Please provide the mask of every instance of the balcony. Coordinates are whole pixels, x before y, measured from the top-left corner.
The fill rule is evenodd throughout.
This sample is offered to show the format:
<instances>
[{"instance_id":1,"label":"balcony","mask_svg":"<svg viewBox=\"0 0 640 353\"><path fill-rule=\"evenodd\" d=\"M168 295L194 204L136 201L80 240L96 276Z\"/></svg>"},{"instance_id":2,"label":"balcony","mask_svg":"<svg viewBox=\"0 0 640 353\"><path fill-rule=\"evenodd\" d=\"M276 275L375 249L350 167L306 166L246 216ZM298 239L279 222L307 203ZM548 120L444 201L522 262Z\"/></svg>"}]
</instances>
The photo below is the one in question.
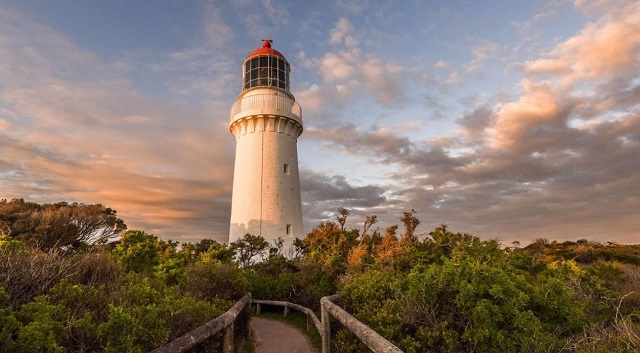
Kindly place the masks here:
<instances>
[{"instance_id":1,"label":"balcony","mask_svg":"<svg viewBox=\"0 0 640 353\"><path fill-rule=\"evenodd\" d=\"M276 115L286 117L296 121L302 126L302 111L301 107L295 100L284 94L266 93L255 93L249 92L236 101L231 108L230 117L230 125L240 119L257 115Z\"/></svg>"}]
</instances>

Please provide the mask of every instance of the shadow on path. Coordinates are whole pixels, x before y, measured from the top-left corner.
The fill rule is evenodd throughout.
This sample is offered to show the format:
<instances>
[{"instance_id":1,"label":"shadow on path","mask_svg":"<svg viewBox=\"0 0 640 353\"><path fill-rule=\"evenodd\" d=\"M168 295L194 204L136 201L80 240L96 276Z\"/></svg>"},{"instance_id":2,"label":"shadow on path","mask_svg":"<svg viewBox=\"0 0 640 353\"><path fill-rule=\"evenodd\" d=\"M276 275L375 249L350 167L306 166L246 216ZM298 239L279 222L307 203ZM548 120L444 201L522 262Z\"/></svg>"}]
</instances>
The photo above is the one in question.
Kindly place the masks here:
<instances>
[{"instance_id":1,"label":"shadow on path","mask_svg":"<svg viewBox=\"0 0 640 353\"><path fill-rule=\"evenodd\" d=\"M296 353L315 353L316 351L311 345L306 337L299 330L280 321L258 317L251 317L250 326L255 335L256 349L256 353L281 353L285 352Z\"/></svg>"}]
</instances>

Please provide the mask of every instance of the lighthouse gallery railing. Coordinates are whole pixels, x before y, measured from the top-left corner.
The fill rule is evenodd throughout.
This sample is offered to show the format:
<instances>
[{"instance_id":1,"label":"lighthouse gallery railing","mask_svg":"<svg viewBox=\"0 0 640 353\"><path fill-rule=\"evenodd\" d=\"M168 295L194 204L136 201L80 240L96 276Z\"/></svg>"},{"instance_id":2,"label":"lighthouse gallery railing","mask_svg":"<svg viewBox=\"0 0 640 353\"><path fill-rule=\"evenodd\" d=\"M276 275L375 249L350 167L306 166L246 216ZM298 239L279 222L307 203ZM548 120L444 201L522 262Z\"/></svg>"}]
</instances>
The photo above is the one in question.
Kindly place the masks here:
<instances>
[{"instance_id":1,"label":"lighthouse gallery railing","mask_svg":"<svg viewBox=\"0 0 640 353\"><path fill-rule=\"evenodd\" d=\"M247 94L235 102L231 108L230 117L233 120L236 115L244 111L261 109L278 110L295 115L301 119L302 117L302 108L295 100L283 94Z\"/></svg>"}]
</instances>

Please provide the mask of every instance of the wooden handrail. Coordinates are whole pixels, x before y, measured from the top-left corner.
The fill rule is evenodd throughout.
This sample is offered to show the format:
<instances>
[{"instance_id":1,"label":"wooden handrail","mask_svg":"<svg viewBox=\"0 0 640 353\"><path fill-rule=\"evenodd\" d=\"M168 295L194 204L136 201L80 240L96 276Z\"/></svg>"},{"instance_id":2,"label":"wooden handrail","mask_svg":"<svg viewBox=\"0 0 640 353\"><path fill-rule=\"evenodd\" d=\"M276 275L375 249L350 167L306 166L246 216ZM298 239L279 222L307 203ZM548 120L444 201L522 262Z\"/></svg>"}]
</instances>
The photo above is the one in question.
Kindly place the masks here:
<instances>
[{"instance_id":1,"label":"wooden handrail","mask_svg":"<svg viewBox=\"0 0 640 353\"><path fill-rule=\"evenodd\" d=\"M403 351L376 332L331 301L337 299L337 295L333 295L321 298L321 321L317 318L314 312L310 309L300 305L284 301L264 300L251 300L251 302L257 304L257 314L260 314L260 304L285 307L285 318L289 308L305 313L311 318L322 339L322 353L330 353L331 330L330 329L330 314L338 320L353 333L366 345L375 353L403 353Z\"/></svg>"},{"instance_id":2,"label":"wooden handrail","mask_svg":"<svg viewBox=\"0 0 640 353\"><path fill-rule=\"evenodd\" d=\"M181 353L186 352L225 329L224 345L224 352L233 352L233 324L240 313L249 302L251 297L251 293L247 293L226 312L220 316L172 341L165 345L152 351L152 353Z\"/></svg>"},{"instance_id":3,"label":"wooden handrail","mask_svg":"<svg viewBox=\"0 0 640 353\"><path fill-rule=\"evenodd\" d=\"M375 353L403 353L403 351L363 323L358 320L350 314L340 307L331 301L337 299L337 295L321 297L322 319L324 326L324 330L329 331L329 313L337 319L353 333ZM327 342L323 341L323 353L330 353L330 334L326 334Z\"/></svg>"},{"instance_id":4,"label":"wooden handrail","mask_svg":"<svg viewBox=\"0 0 640 353\"><path fill-rule=\"evenodd\" d=\"M312 310L303 306L293 303L284 301L262 300L251 300L252 303L259 304L279 306L282 306L286 308L290 308L304 313L312 320L314 325L322 337L323 333L323 327L321 322ZM259 314L259 311L256 313Z\"/></svg>"},{"instance_id":5,"label":"wooden handrail","mask_svg":"<svg viewBox=\"0 0 640 353\"><path fill-rule=\"evenodd\" d=\"M330 314L339 321L375 353L403 353L403 351L337 305L331 301L336 299L337 295L328 296L321 298L321 320L318 319L312 310L300 305L284 301L262 300L251 300L251 293L247 293L226 312L220 316L170 342L162 347L155 349L150 353L184 353L224 330L223 349L225 353L233 352L234 323L239 314L249 302L267 305L281 306L285 307L285 316L289 308L305 313L311 319L322 338L322 353L330 353Z\"/></svg>"}]
</instances>

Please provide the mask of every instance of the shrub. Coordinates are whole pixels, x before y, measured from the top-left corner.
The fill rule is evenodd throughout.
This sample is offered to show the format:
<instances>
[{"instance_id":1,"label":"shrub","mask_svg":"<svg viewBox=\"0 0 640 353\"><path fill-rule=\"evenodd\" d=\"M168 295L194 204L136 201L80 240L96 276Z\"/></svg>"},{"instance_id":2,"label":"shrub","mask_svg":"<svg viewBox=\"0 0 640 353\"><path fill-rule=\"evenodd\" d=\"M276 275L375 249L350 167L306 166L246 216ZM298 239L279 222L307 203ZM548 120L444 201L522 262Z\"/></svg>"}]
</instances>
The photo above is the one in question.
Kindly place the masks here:
<instances>
[{"instance_id":1,"label":"shrub","mask_svg":"<svg viewBox=\"0 0 640 353\"><path fill-rule=\"evenodd\" d=\"M186 279L183 285L181 286L184 292L200 300L210 300L216 298L237 300L245 294L247 285L244 278L242 277L240 269L236 266L228 263L224 264L215 262L197 262L188 268L186 274Z\"/></svg>"},{"instance_id":2,"label":"shrub","mask_svg":"<svg viewBox=\"0 0 640 353\"><path fill-rule=\"evenodd\" d=\"M34 249L29 249L22 251L14 251L0 250L0 286L4 288L11 301L12 305L16 308L32 300L36 297L46 294L48 290L65 277L74 275L78 269L78 259L72 256L67 256L63 253L59 252L44 252Z\"/></svg>"}]
</instances>

